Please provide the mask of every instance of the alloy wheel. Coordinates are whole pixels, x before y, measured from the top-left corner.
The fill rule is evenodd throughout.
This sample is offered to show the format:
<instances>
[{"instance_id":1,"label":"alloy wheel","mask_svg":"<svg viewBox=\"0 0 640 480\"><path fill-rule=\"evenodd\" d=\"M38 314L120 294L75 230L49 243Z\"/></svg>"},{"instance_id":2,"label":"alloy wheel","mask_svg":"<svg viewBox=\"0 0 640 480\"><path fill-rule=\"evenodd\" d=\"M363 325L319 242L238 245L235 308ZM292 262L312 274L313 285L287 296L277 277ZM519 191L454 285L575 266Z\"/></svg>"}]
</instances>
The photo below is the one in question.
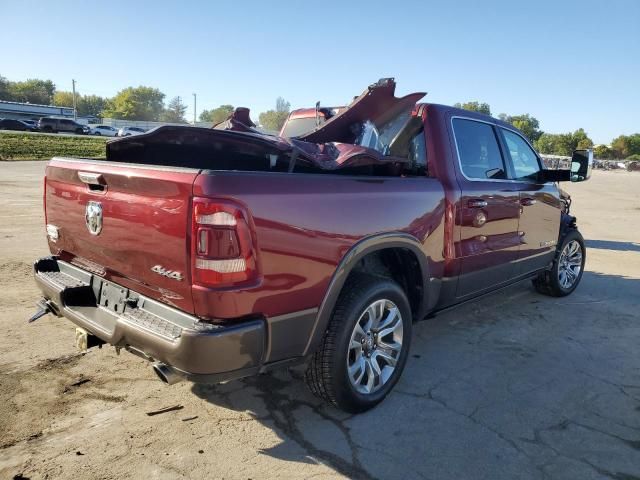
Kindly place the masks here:
<instances>
[{"instance_id":1,"label":"alloy wheel","mask_svg":"<svg viewBox=\"0 0 640 480\"><path fill-rule=\"evenodd\" d=\"M403 322L399 308L391 301L387 299L382 299L374 302L368 306L360 316L353 329L350 340L347 357L347 366L348 376L353 387L361 394L371 394L381 389L388 381L394 372L402 351L403 337Z\"/></svg>"},{"instance_id":2,"label":"alloy wheel","mask_svg":"<svg viewBox=\"0 0 640 480\"><path fill-rule=\"evenodd\" d=\"M575 240L571 240L563 249L558 262L558 280L563 289L568 289L572 287L578 279L582 266L582 248L579 242Z\"/></svg>"}]
</instances>

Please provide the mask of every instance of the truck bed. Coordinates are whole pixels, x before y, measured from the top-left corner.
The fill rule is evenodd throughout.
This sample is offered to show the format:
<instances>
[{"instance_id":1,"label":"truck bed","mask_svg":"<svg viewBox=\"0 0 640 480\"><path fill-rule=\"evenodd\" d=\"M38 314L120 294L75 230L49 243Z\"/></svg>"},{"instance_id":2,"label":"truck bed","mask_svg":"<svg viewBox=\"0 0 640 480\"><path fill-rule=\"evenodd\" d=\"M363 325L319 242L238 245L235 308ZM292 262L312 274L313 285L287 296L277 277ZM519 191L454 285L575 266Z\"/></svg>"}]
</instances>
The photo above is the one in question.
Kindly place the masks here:
<instances>
[{"instance_id":1,"label":"truck bed","mask_svg":"<svg viewBox=\"0 0 640 480\"><path fill-rule=\"evenodd\" d=\"M383 232L406 232L421 241L443 225L445 195L439 182L430 178L374 177L342 175L210 170L86 160L55 158L48 164L45 195L47 223L58 228L59 237L55 242L49 237L50 251L62 259L157 300L203 318L217 321L257 314L271 316L318 306L338 263L350 247L365 237ZM259 275L251 285L220 289L195 285L191 277L191 206L193 197L227 199L242 205L249 216L254 237ZM85 205L91 201L101 202L103 211L103 227L99 235L92 235L85 224ZM80 181L81 173L97 174L104 185L99 189ZM428 256L435 262L442 258L442 237L441 233ZM184 280L177 281L152 270L156 265L181 274Z\"/></svg>"}]
</instances>

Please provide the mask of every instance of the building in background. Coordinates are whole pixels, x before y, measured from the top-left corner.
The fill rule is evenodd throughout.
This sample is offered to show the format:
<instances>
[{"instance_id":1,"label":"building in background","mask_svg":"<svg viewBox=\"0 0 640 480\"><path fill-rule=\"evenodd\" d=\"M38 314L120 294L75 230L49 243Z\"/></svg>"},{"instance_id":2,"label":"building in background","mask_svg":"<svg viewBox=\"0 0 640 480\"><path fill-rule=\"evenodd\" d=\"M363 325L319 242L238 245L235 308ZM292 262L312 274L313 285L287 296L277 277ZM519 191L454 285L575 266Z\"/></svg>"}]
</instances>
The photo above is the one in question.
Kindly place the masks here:
<instances>
[{"instance_id":1,"label":"building in background","mask_svg":"<svg viewBox=\"0 0 640 480\"><path fill-rule=\"evenodd\" d=\"M37 120L42 117L49 116L65 118L73 118L73 108L63 107L48 105L41 105L0 100L0 118L4 118L22 120Z\"/></svg>"}]
</instances>

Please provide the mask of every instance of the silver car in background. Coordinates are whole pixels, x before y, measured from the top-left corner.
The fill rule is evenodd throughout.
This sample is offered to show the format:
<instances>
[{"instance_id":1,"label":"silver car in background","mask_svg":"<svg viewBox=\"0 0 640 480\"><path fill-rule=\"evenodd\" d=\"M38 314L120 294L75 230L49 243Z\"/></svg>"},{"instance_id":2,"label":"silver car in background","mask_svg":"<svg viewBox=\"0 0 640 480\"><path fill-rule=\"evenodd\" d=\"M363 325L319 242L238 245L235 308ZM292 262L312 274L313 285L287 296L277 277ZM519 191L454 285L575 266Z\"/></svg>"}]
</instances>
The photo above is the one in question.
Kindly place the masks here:
<instances>
[{"instance_id":1,"label":"silver car in background","mask_svg":"<svg viewBox=\"0 0 640 480\"><path fill-rule=\"evenodd\" d=\"M118 135L118 130L114 127L106 125L95 125L91 126L90 135L114 137Z\"/></svg>"},{"instance_id":2,"label":"silver car in background","mask_svg":"<svg viewBox=\"0 0 640 480\"><path fill-rule=\"evenodd\" d=\"M143 129L138 127L121 127L117 134L118 137L123 137L137 135L147 132Z\"/></svg>"}]
</instances>

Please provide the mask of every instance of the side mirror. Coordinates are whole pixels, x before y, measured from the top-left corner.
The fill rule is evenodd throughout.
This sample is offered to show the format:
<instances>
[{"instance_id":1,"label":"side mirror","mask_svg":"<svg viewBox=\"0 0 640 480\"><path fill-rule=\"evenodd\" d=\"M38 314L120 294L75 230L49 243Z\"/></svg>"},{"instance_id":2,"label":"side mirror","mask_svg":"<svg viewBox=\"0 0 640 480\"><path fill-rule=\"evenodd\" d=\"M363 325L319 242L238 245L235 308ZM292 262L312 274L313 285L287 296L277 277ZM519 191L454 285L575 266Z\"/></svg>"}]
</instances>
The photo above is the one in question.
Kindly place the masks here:
<instances>
[{"instance_id":1,"label":"side mirror","mask_svg":"<svg viewBox=\"0 0 640 480\"><path fill-rule=\"evenodd\" d=\"M588 180L590 178L593 164L593 150L589 149L583 150L574 150L571 161L571 176L570 178L571 182L580 182Z\"/></svg>"},{"instance_id":2,"label":"side mirror","mask_svg":"<svg viewBox=\"0 0 640 480\"><path fill-rule=\"evenodd\" d=\"M563 181L580 182L588 180L590 178L593 164L593 151L590 149L585 149L583 150L575 150L572 155L570 167L569 169L556 169L550 170L546 169L541 172L542 181L547 182L559 182Z\"/></svg>"}]
</instances>

